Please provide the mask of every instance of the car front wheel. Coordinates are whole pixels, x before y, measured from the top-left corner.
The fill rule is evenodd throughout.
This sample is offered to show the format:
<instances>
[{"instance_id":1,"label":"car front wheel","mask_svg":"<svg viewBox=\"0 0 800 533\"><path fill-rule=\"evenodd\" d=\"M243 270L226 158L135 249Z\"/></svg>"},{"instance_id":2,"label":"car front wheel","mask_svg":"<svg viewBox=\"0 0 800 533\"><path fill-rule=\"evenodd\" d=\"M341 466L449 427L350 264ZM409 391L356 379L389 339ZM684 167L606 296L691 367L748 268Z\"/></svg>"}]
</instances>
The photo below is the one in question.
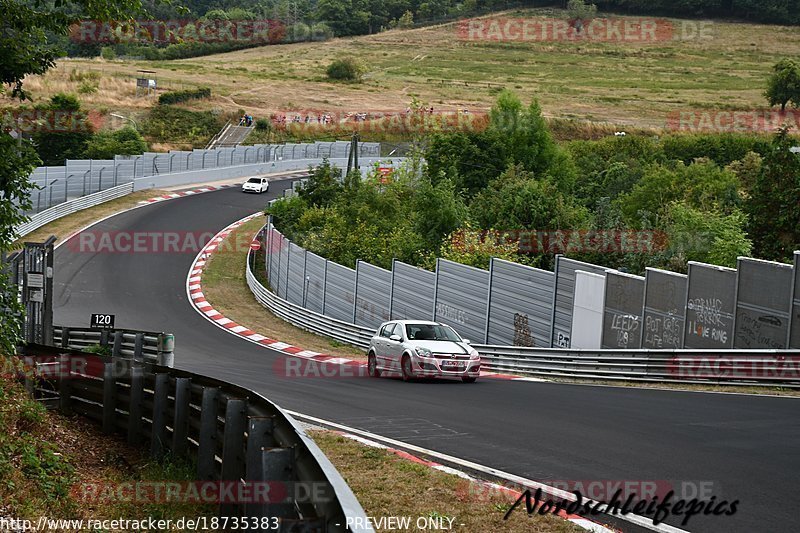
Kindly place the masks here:
<instances>
[{"instance_id":1,"label":"car front wheel","mask_svg":"<svg viewBox=\"0 0 800 533\"><path fill-rule=\"evenodd\" d=\"M405 355L402 360L402 376L404 381L410 381L414 377L411 359L408 355Z\"/></svg>"},{"instance_id":2,"label":"car front wheel","mask_svg":"<svg viewBox=\"0 0 800 533\"><path fill-rule=\"evenodd\" d=\"M368 356L368 373L370 377L376 378L380 377L380 370L377 369L377 363L375 354L371 353Z\"/></svg>"}]
</instances>

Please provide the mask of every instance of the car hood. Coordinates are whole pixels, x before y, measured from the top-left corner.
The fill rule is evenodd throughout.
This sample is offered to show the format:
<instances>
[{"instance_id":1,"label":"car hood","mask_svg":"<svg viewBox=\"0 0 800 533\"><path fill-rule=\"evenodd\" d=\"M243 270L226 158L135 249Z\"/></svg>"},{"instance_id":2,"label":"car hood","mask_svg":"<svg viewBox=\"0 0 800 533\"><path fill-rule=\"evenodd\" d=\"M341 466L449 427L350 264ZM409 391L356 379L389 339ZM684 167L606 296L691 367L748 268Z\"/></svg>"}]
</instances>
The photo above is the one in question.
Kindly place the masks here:
<instances>
[{"instance_id":1,"label":"car hood","mask_svg":"<svg viewBox=\"0 0 800 533\"><path fill-rule=\"evenodd\" d=\"M445 341L423 340L410 340L406 343L413 347L421 347L429 349L432 353L459 354L468 355L472 349L470 346L462 342Z\"/></svg>"}]
</instances>

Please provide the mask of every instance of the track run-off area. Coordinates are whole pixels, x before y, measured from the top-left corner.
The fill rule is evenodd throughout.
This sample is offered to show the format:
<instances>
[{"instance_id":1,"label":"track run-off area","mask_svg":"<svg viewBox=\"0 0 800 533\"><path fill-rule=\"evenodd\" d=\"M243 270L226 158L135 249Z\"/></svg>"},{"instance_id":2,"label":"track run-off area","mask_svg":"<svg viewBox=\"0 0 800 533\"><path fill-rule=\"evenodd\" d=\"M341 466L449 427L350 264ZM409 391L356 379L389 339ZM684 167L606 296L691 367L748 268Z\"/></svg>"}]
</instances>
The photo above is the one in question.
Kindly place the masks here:
<instances>
[{"instance_id":1,"label":"track run-off area","mask_svg":"<svg viewBox=\"0 0 800 533\"><path fill-rule=\"evenodd\" d=\"M54 323L69 326L88 326L90 313L116 314L116 327L176 334L175 367L227 380L259 392L283 408L541 482L610 482L655 483L660 487L671 486L680 497L693 498L691 491L711 489L718 500L739 500L735 516L696 515L683 530L708 532L797 531L796 487L800 465L800 400L792 398L484 379L472 384L444 380L405 383L398 379L372 379L355 376L299 376L286 372L288 355L230 334L198 314L187 297L185 280L200 247L167 247L135 253L83 247L80 233L58 248L55 256ZM269 193L249 196L236 187L154 203L110 217L86 230L95 234L176 234L208 240L224 227L263 208L269 199L281 196L291 181L272 181ZM665 523L680 527L680 519L671 517ZM523 508L510 520L525 518Z\"/></svg>"}]
</instances>

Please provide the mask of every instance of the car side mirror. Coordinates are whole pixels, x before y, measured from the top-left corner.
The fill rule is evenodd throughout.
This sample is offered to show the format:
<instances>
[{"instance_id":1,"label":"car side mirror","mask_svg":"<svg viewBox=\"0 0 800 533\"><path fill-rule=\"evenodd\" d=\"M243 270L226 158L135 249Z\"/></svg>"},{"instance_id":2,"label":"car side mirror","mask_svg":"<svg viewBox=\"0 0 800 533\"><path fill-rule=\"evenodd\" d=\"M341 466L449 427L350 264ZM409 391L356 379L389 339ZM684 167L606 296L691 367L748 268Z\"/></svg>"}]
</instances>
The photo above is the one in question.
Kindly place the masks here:
<instances>
[{"instance_id":1,"label":"car side mirror","mask_svg":"<svg viewBox=\"0 0 800 533\"><path fill-rule=\"evenodd\" d=\"M465 344L470 344L470 340L466 339L462 339Z\"/></svg>"},{"instance_id":2,"label":"car side mirror","mask_svg":"<svg viewBox=\"0 0 800 533\"><path fill-rule=\"evenodd\" d=\"M400 335L394 334L389 337L389 340L397 342L400 342L401 340L401 339Z\"/></svg>"}]
</instances>

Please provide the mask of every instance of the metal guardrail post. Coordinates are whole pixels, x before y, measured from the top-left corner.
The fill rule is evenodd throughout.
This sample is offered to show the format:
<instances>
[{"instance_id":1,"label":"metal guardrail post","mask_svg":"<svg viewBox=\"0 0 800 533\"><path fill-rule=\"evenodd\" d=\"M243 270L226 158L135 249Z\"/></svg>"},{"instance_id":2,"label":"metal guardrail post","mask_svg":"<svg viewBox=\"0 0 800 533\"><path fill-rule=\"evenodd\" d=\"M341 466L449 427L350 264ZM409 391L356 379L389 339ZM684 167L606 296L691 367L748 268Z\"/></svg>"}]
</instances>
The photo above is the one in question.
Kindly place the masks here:
<instances>
[{"instance_id":1,"label":"metal guardrail post","mask_svg":"<svg viewBox=\"0 0 800 533\"><path fill-rule=\"evenodd\" d=\"M155 376L155 383L153 397L153 410L152 417L150 453L152 457L160 459L165 455L167 434L166 427L166 415L169 387L169 375L165 373L157 373Z\"/></svg>"},{"instance_id":2,"label":"metal guardrail post","mask_svg":"<svg viewBox=\"0 0 800 533\"><path fill-rule=\"evenodd\" d=\"M216 455L218 404L219 392L217 388L206 387L203 390L202 396L197 459L197 469L198 479L203 480L211 480L216 478Z\"/></svg>"},{"instance_id":3,"label":"metal guardrail post","mask_svg":"<svg viewBox=\"0 0 800 533\"><path fill-rule=\"evenodd\" d=\"M113 331L114 339L112 350L112 357L120 357L121 353L124 331L120 330Z\"/></svg>"},{"instance_id":4,"label":"metal guardrail post","mask_svg":"<svg viewBox=\"0 0 800 533\"><path fill-rule=\"evenodd\" d=\"M353 297L353 304L352 323L356 323L357 312L358 306L358 285L359 273L361 260L357 259L356 263L354 288Z\"/></svg>"},{"instance_id":5,"label":"metal guardrail post","mask_svg":"<svg viewBox=\"0 0 800 533\"><path fill-rule=\"evenodd\" d=\"M491 303L492 289L494 273L494 257L490 258L489 274L489 278L487 296L487 301L484 342L485 344L489 343L490 318L491 314Z\"/></svg>"},{"instance_id":6,"label":"metal guardrail post","mask_svg":"<svg viewBox=\"0 0 800 533\"><path fill-rule=\"evenodd\" d=\"M130 380L130 389L128 411L129 412L128 423L127 441L129 445L136 446L140 444L142 433L142 404L144 380L143 377L144 372L142 367L136 363L132 362L129 368Z\"/></svg>"},{"instance_id":7,"label":"metal guardrail post","mask_svg":"<svg viewBox=\"0 0 800 533\"><path fill-rule=\"evenodd\" d=\"M72 378L70 366L70 356L65 354L59 355L59 409L64 414L71 414L71 380Z\"/></svg>"},{"instance_id":8,"label":"metal guardrail post","mask_svg":"<svg viewBox=\"0 0 800 533\"><path fill-rule=\"evenodd\" d=\"M247 403L246 399L228 398L226 406L223 440L221 481L237 481L243 477L245 468L244 445L244 434L247 428ZM231 502L221 502L219 511L221 516L234 516L238 514L238 504Z\"/></svg>"},{"instance_id":9,"label":"metal guardrail post","mask_svg":"<svg viewBox=\"0 0 800 533\"><path fill-rule=\"evenodd\" d=\"M159 365L163 366L174 367L174 335L162 333L158 337L158 352L157 361Z\"/></svg>"},{"instance_id":10,"label":"metal guardrail post","mask_svg":"<svg viewBox=\"0 0 800 533\"><path fill-rule=\"evenodd\" d=\"M262 459L264 448L275 444L272 434L274 429L274 422L272 418L268 417L251 417L248 421L245 468L245 481L258 482L270 481L263 478ZM245 516L257 516L262 504L251 502L245 506Z\"/></svg>"},{"instance_id":11,"label":"metal guardrail post","mask_svg":"<svg viewBox=\"0 0 800 533\"><path fill-rule=\"evenodd\" d=\"M36 368L36 364L33 358L24 358L24 387L27 393L33 398L35 391L35 382L33 378Z\"/></svg>"},{"instance_id":12,"label":"metal guardrail post","mask_svg":"<svg viewBox=\"0 0 800 533\"><path fill-rule=\"evenodd\" d=\"M222 467L222 480L238 480L244 475L244 460L243 453L244 435L247 428L247 399L229 398L226 403L225 422L223 440Z\"/></svg>"},{"instance_id":13,"label":"metal guardrail post","mask_svg":"<svg viewBox=\"0 0 800 533\"><path fill-rule=\"evenodd\" d=\"M61 330L61 348L67 349L69 345L70 329L70 328L66 327L62 327Z\"/></svg>"},{"instance_id":14,"label":"metal guardrail post","mask_svg":"<svg viewBox=\"0 0 800 533\"><path fill-rule=\"evenodd\" d=\"M264 480L287 480L292 479L294 468L294 450L291 448L273 448L262 451L262 470L261 475ZM284 517L291 516L293 508L293 503L268 503L264 505L264 515L269 516Z\"/></svg>"},{"instance_id":15,"label":"metal guardrail post","mask_svg":"<svg viewBox=\"0 0 800 533\"><path fill-rule=\"evenodd\" d=\"M172 453L177 456L182 456L187 453L188 445L189 414L191 394L191 378L176 378L175 383L173 431Z\"/></svg>"},{"instance_id":16,"label":"metal guardrail post","mask_svg":"<svg viewBox=\"0 0 800 533\"><path fill-rule=\"evenodd\" d=\"M134 354L133 356L135 360L143 360L143 356L144 332L138 332L135 334L134 347Z\"/></svg>"},{"instance_id":17,"label":"metal guardrail post","mask_svg":"<svg viewBox=\"0 0 800 533\"><path fill-rule=\"evenodd\" d=\"M114 433L115 429L116 415L116 388L115 365L111 362L106 362L103 366L103 413L102 418L103 432L109 434Z\"/></svg>"}]
</instances>

